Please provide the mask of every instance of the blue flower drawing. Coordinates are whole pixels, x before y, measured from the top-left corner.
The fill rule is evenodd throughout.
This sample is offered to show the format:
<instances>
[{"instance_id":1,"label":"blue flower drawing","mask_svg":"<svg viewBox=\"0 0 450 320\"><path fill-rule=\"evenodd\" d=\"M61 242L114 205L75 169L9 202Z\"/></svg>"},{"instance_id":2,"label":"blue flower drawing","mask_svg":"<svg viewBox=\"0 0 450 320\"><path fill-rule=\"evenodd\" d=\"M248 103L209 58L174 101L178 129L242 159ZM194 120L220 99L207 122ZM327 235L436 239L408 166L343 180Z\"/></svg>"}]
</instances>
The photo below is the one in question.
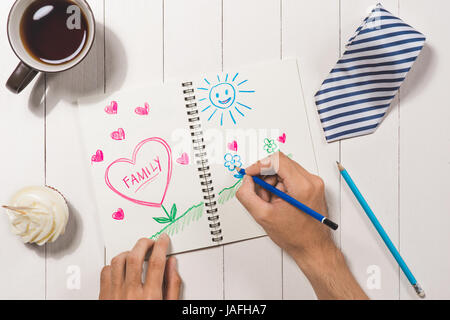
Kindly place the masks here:
<instances>
[{"instance_id":1,"label":"blue flower drawing","mask_svg":"<svg viewBox=\"0 0 450 320\"><path fill-rule=\"evenodd\" d=\"M234 155L230 153L226 153L224 157L224 166L230 171L232 171L236 169L236 167L242 167L241 157L238 155Z\"/></svg>"}]
</instances>

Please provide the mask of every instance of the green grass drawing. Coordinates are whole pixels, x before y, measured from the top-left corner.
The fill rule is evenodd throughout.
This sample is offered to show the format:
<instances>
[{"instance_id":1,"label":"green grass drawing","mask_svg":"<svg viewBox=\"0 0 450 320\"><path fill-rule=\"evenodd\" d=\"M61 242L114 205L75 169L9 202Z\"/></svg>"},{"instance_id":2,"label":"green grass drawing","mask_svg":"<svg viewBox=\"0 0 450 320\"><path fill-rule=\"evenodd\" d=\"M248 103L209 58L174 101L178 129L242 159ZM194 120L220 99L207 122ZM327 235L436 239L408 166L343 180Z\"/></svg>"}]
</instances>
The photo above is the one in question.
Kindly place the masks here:
<instances>
[{"instance_id":1,"label":"green grass drawing","mask_svg":"<svg viewBox=\"0 0 450 320\"><path fill-rule=\"evenodd\" d=\"M226 202L234 197L237 191L242 183L242 179L239 179L235 184L230 187L226 188L225 188L218 193L219 196L218 201L219 204L222 204Z\"/></svg>"},{"instance_id":2,"label":"green grass drawing","mask_svg":"<svg viewBox=\"0 0 450 320\"><path fill-rule=\"evenodd\" d=\"M160 222L154 218L157 222L162 223L168 223L166 226L156 233L149 237L151 239L156 240L162 233L166 233L170 236L176 234L181 231L186 227L192 222L198 221L203 215L204 211L204 203L202 202L198 204L191 207L182 214L172 221L168 220L169 221ZM218 194L218 203L222 204L228 201L234 197L242 182L242 179L240 179L230 187L225 188L221 190ZM171 214L167 213L167 209L163 208L168 218L166 219L170 219ZM171 211L176 211L176 207L174 203Z\"/></svg>"},{"instance_id":3,"label":"green grass drawing","mask_svg":"<svg viewBox=\"0 0 450 320\"><path fill-rule=\"evenodd\" d=\"M153 219L159 223L167 225L159 231L151 236L150 239L156 240L163 232L167 233L169 236L177 234L192 223L197 221L203 216L204 210L204 201L198 204L193 206L188 209L180 216L176 217L177 208L175 204L173 204L170 214L163 206L163 209L167 217L158 217ZM242 183L242 178L235 182L232 186L222 189L218 194L218 203L222 205L226 202L235 197L237 191ZM290 153L287 155L290 159L294 156Z\"/></svg>"},{"instance_id":4,"label":"green grass drawing","mask_svg":"<svg viewBox=\"0 0 450 320\"><path fill-rule=\"evenodd\" d=\"M177 218L172 221L158 232L153 235L149 238L154 240L158 238L161 233L165 232L170 236L177 233L181 231L192 222L197 221L202 217L204 209L204 203L202 202L198 204L191 207L185 212Z\"/></svg>"}]
</instances>

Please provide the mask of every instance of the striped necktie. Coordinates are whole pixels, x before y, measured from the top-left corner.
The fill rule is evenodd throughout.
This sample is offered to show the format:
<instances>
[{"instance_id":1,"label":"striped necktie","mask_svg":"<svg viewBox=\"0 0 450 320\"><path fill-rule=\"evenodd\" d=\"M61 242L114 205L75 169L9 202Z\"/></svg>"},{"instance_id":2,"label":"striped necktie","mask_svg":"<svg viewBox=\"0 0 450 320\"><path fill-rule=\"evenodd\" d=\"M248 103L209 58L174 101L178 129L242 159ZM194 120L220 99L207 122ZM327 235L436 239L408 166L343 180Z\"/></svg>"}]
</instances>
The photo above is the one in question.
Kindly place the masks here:
<instances>
[{"instance_id":1,"label":"striped necktie","mask_svg":"<svg viewBox=\"0 0 450 320\"><path fill-rule=\"evenodd\" d=\"M315 95L316 104L327 142L368 134L374 132L386 113L399 88L424 45L425 36L393 15L378 4L364 21L347 44L345 52Z\"/></svg>"}]
</instances>

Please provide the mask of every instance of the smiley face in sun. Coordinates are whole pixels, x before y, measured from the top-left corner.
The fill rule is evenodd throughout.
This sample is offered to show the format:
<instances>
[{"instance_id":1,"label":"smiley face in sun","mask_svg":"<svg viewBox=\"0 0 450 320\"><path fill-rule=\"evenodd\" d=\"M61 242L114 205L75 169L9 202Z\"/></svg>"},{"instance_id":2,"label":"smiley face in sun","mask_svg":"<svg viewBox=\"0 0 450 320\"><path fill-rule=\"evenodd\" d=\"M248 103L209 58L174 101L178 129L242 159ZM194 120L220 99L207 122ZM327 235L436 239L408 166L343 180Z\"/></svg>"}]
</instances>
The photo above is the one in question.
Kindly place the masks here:
<instances>
[{"instance_id":1,"label":"smiley face in sun","mask_svg":"<svg viewBox=\"0 0 450 320\"><path fill-rule=\"evenodd\" d=\"M238 78L239 73L236 73L231 79L227 73L222 80L218 74L217 76L217 83L204 78L206 86L197 88L199 92L206 93L206 96L202 96L198 101L204 104L201 112L209 112L208 121L217 119L222 127L224 121L231 120L235 125L240 117L245 117L244 112L253 108L237 100L242 95L256 92L253 90L244 90L239 87L249 81L247 80L240 81Z\"/></svg>"},{"instance_id":2,"label":"smiley face in sun","mask_svg":"<svg viewBox=\"0 0 450 320\"><path fill-rule=\"evenodd\" d=\"M233 105L236 97L236 90L231 84L227 83L219 83L211 88L209 92L209 98L211 103L216 107L220 109L226 109Z\"/></svg>"}]
</instances>

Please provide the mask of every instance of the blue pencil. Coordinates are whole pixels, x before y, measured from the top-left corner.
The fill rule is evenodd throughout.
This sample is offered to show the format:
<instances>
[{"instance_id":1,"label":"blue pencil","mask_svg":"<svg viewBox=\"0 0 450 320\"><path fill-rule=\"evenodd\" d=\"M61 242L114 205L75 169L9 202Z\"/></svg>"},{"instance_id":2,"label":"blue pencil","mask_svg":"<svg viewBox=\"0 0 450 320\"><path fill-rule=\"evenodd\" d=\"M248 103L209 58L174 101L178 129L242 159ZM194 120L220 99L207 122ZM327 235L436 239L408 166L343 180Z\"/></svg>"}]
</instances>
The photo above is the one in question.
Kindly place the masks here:
<instances>
[{"instance_id":1,"label":"blue pencil","mask_svg":"<svg viewBox=\"0 0 450 320\"><path fill-rule=\"evenodd\" d=\"M256 176L252 176L254 182L263 188L279 197L289 203L293 206L306 213L320 222L334 230L338 229L338 225L322 215L293 198ZM237 170L240 174L245 175L246 173L244 169L237 168Z\"/></svg>"},{"instance_id":2,"label":"blue pencil","mask_svg":"<svg viewBox=\"0 0 450 320\"><path fill-rule=\"evenodd\" d=\"M344 167L338 162L337 163L340 172L342 176L353 193L364 210L366 214L372 223L384 242L402 270L405 275L415 290L419 297L423 298L425 297L425 293L418 283L417 281L396 248L380 223L364 198L356 186L354 182Z\"/></svg>"}]
</instances>

